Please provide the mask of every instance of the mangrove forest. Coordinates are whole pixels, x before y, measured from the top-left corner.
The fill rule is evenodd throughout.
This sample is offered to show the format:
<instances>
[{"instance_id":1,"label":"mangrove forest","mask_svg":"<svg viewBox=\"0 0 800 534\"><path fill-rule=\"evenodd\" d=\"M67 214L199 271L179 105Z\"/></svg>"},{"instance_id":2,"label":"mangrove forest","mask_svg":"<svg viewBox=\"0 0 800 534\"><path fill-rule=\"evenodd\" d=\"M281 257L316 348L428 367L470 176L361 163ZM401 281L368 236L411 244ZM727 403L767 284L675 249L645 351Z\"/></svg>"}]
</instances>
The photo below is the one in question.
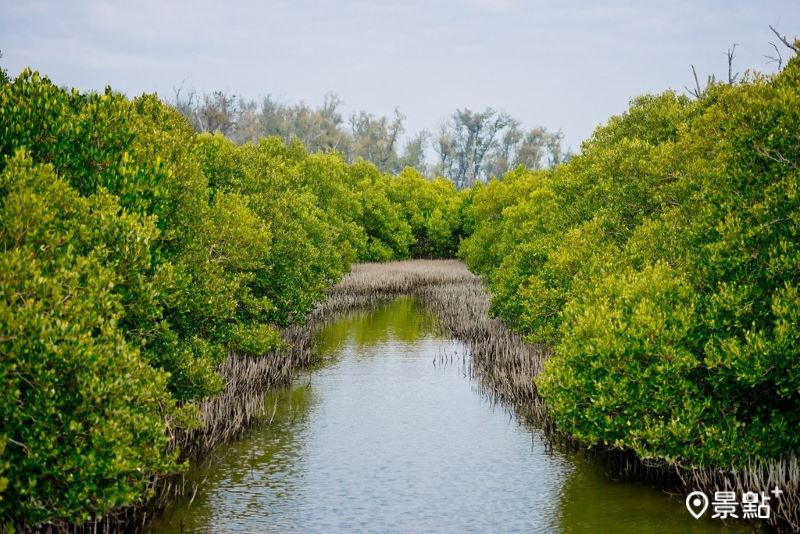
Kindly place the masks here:
<instances>
[{"instance_id":1,"label":"mangrove forest","mask_svg":"<svg viewBox=\"0 0 800 534\"><path fill-rule=\"evenodd\" d=\"M425 165L422 138L413 138L401 154L396 122L354 114L349 138L330 127L331 142L300 132L335 113L335 100L317 110L271 102L243 107L235 125L214 111L229 105L223 92L197 100L64 88L35 70L0 74L0 532L189 531L637 531L800 530L800 73L800 58L792 53L774 74L747 73L723 83L713 80L688 95L673 91L634 97L627 110L601 124L575 153L561 148L562 135L540 128L525 130L508 114L459 110L434 142L438 164ZM684 509L692 492L736 497L739 514L696 520ZM747 517L744 500L752 492L771 513Z\"/></svg>"}]
</instances>

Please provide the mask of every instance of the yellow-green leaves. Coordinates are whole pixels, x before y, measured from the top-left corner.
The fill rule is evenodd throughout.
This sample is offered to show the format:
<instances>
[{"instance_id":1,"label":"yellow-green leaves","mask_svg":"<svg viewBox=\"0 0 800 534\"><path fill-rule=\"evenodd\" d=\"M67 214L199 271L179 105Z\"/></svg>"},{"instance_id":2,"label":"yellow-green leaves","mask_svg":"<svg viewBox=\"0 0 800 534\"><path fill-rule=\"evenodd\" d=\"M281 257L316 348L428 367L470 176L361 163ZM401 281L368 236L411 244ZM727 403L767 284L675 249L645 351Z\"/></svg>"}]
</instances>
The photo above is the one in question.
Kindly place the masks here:
<instances>
[{"instance_id":1,"label":"yellow-green leaves","mask_svg":"<svg viewBox=\"0 0 800 534\"><path fill-rule=\"evenodd\" d=\"M149 366L135 345L126 341L120 319L124 316L123 299L114 289L127 284L122 277L131 273L120 265L137 263L135 247L110 263L108 247L118 237L127 242L145 242L155 237L155 228L136 217L119 217L120 206L103 194L82 198L48 166L35 165L23 151L6 161L0 180L0 280L0 378L3 394L0 398L1 437L0 476L5 490L0 501L0 515L33 523L60 517L77 522L138 498L150 483L150 474L176 470L175 455L168 455L164 419L179 414L166 387L167 374Z\"/></svg>"},{"instance_id":2,"label":"yellow-green leaves","mask_svg":"<svg viewBox=\"0 0 800 534\"><path fill-rule=\"evenodd\" d=\"M504 182L494 182L474 193L466 216L473 234L461 244L461 253L470 266L487 276L494 296L491 310L533 341L545 341L556 350L537 383L558 424L581 440L632 449L643 457L725 467L745 465L750 457L777 458L800 449L800 434L791 430L800 424L800 373L798 288L800 284L800 188L798 128L800 117L800 60L794 58L782 73L733 86L712 86L703 98L692 102L670 93L634 99L628 111L597 130L578 156L549 173L510 173Z\"/></svg>"}]
</instances>

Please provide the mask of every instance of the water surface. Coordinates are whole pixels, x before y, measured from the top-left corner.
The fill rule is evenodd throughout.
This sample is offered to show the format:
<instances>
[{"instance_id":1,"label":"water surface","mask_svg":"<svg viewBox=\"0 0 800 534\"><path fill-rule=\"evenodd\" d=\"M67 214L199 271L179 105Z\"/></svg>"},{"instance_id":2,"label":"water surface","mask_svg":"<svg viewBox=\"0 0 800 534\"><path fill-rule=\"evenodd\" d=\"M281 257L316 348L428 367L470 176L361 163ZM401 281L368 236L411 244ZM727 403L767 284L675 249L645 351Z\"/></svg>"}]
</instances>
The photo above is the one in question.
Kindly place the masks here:
<instances>
[{"instance_id":1,"label":"water surface","mask_svg":"<svg viewBox=\"0 0 800 534\"><path fill-rule=\"evenodd\" d=\"M325 327L317 336L323 363L319 369L305 373L291 385L268 394L264 403L273 420L237 442L217 448L212 458L192 470L190 477L204 482L194 497L176 501L152 527L155 532L613 532L707 532L730 531L717 520L693 520L685 509L683 500L642 484L613 481L580 455L549 450L536 429L521 425L510 411L491 403L467 373L463 361L467 353L463 344L437 335L433 317L412 298L402 298L370 311L349 315Z\"/></svg>"}]
</instances>

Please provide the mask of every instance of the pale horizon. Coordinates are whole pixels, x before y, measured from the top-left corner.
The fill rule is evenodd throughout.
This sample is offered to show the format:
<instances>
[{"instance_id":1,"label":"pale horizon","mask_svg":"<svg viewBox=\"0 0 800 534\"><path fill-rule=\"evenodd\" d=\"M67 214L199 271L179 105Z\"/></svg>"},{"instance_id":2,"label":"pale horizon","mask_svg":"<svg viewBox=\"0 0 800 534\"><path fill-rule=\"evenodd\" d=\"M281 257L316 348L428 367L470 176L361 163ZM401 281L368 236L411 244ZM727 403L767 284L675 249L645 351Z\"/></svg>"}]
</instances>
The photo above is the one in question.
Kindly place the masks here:
<instances>
[{"instance_id":1,"label":"pale horizon","mask_svg":"<svg viewBox=\"0 0 800 534\"><path fill-rule=\"evenodd\" d=\"M221 90L257 100L269 94L283 103L321 104L325 94L332 91L344 100L344 114L362 110L378 115L390 115L396 106L406 117L406 134L435 129L457 108L480 110L489 107L511 114L527 128L539 126L564 133L564 145L576 151L597 125L625 110L631 97L672 89L682 94L694 84L690 65L696 66L702 82L709 73L727 79L726 50L736 42L735 70L776 71L776 65L763 56L775 53L769 42L778 42L769 25L792 38L798 33L789 23L800 19L800 3L791 1L745 2L652 2L647 5L632 1L578 2L568 7L550 3L509 0L449 0L430 5L418 0L402 2L349 0L325 5L309 1L239 2L221 8L209 1L191 3L150 1L121 3L93 0L76 5L45 0L20 3L0 2L0 64L13 76L29 65L57 83L83 90L101 90L107 85L130 96L152 91L169 100L178 86L203 92Z\"/></svg>"}]
</instances>

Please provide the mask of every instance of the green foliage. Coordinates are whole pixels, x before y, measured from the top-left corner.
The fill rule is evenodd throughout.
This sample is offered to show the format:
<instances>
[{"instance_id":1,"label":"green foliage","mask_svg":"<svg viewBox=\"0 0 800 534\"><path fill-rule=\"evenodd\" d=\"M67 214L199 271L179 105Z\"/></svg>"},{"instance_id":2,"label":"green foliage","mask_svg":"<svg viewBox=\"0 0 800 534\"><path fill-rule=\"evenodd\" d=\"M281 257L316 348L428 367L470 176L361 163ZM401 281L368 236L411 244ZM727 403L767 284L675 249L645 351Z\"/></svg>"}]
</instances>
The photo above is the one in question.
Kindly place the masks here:
<instances>
[{"instance_id":1,"label":"green foliage","mask_svg":"<svg viewBox=\"0 0 800 534\"><path fill-rule=\"evenodd\" d=\"M517 171L474 192L463 222L473 233L461 243L460 253L471 267L486 276L494 295L492 311L530 339L551 344L555 353L536 382L558 424L584 442L632 449L641 456L694 465L742 466L751 458L776 458L800 449L800 439L794 430L800 423L800 360L798 352L798 287L800 283L800 208L798 204L800 145L795 131L800 120L800 62L795 58L784 71L770 78L756 76L737 86L712 86L701 100L691 101L668 93L634 99L628 112L598 129L577 157L549 172Z\"/></svg>"},{"instance_id":2,"label":"green foliage","mask_svg":"<svg viewBox=\"0 0 800 534\"><path fill-rule=\"evenodd\" d=\"M59 517L78 522L139 498L148 486L151 473L175 471L175 455L165 453L169 435L164 431L167 421L186 420L187 410L178 410L166 388L167 374L148 365L135 345L127 342L120 321L124 313L123 296L113 290L127 275L108 260L110 246L130 243L133 254L147 252L136 244L154 240L158 233L151 219L123 212L114 198L103 190L83 198L47 166L35 165L23 151L6 161L0 180L0 328L0 380L4 392L0 399L2 430L4 484L9 488L0 499L0 517L21 518L33 523Z\"/></svg>"},{"instance_id":3,"label":"green foliage","mask_svg":"<svg viewBox=\"0 0 800 534\"><path fill-rule=\"evenodd\" d=\"M264 259L265 268L255 273L250 283L252 296L271 302L261 319L283 325L301 321L324 296L324 290L336 281L348 269L356 247L348 239L347 230L357 234L360 229L352 223L326 211L326 202L341 202L346 205L350 202L349 191L341 184L330 184L330 190L318 183L318 193L300 179L299 168L308 157L301 145L286 145L277 138L266 139L256 144L238 147L222 136L201 135L197 150L204 172L216 177L220 192L238 195L257 218L275 238L265 238L263 242L270 246L270 253ZM320 194L340 194L338 199L321 199Z\"/></svg>"},{"instance_id":4,"label":"green foliage","mask_svg":"<svg viewBox=\"0 0 800 534\"><path fill-rule=\"evenodd\" d=\"M609 250L623 243L643 218L676 200L674 177L685 163L673 138L682 121L691 114L691 103L670 93L634 100L629 111L596 131L594 137L583 146L583 154L551 171L527 171L518 168L501 182L495 180L477 192L464 222L475 229L461 245L460 254L470 267L487 276L494 295L492 310L508 324L527 334L531 342L557 343L560 314L576 280L590 278L593 266L608 260ZM584 243L579 252L573 244L576 239Z\"/></svg>"},{"instance_id":5,"label":"green foliage","mask_svg":"<svg viewBox=\"0 0 800 534\"><path fill-rule=\"evenodd\" d=\"M151 95L130 100L107 89L103 94L68 92L28 70L0 86L0 355L0 380L5 388L0 403L0 522L30 525L60 519L79 523L145 497L153 476L178 471L177 452L168 453L172 430L198 424L194 401L220 392L223 386L217 368L231 350L258 356L284 345L276 327L301 322L354 261L403 258L411 254L447 255L456 248L460 197L448 183L418 179L411 190L365 161L349 165L337 154L308 154L302 144L273 138L238 147L220 136L197 135L183 117Z\"/></svg>"},{"instance_id":6,"label":"green foliage","mask_svg":"<svg viewBox=\"0 0 800 534\"><path fill-rule=\"evenodd\" d=\"M350 180L360 199L361 212L357 222L364 230L367 238L365 247L359 254L358 261L384 261L408 257L410 248L414 242L411 227L390 199L392 181L387 175L381 174L375 166L362 159L350 166Z\"/></svg>"},{"instance_id":7,"label":"green foliage","mask_svg":"<svg viewBox=\"0 0 800 534\"><path fill-rule=\"evenodd\" d=\"M749 457L774 458L800 448L800 338L800 232L799 185L800 64L796 58L774 78L754 77L737 86L714 86L697 102L669 93L635 99L627 112L596 131L579 156L550 170L515 169L499 179L460 193L449 180L429 180L410 167L391 177L363 159L349 165L338 153L308 153L302 144L269 137L240 147L220 135L196 134L183 117L151 95L130 100L107 89L103 94L68 93L30 70L0 84L0 377L5 389L0 401L0 519L30 525L59 518L79 522L144 497L153 476L178 471L177 452L167 453L172 429L198 424L193 402L223 389L217 367L232 350L257 356L284 345L277 327L301 322L354 262L459 255L487 280L494 294L491 311L531 340L550 344L556 351L536 383L560 426L585 442L632 449L644 457L691 464L743 465Z\"/></svg>"},{"instance_id":8,"label":"green foliage","mask_svg":"<svg viewBox=\"0 0 800 534\"><path fill-rule=\"evenodd\" d=\"M463 200L452 182L439 177L429 182L417 170L410 167L391 179L388 195L390 200L410 227L413 238L409 253L413 257L444 258L455 255L461 233L460 208Z\"/></svg>"},{"instance_id":9,"label":"green foliage","mask_svg":"<svg viewBox=\"0 0 800 534\"><path fill-rule=\"evenodd\" d=\"M9 83L10 79L6 70L0 66L0 85L4 84ZM0 52L0 58L2 58L2 52Z\"/></svg>"}]
</instances>

